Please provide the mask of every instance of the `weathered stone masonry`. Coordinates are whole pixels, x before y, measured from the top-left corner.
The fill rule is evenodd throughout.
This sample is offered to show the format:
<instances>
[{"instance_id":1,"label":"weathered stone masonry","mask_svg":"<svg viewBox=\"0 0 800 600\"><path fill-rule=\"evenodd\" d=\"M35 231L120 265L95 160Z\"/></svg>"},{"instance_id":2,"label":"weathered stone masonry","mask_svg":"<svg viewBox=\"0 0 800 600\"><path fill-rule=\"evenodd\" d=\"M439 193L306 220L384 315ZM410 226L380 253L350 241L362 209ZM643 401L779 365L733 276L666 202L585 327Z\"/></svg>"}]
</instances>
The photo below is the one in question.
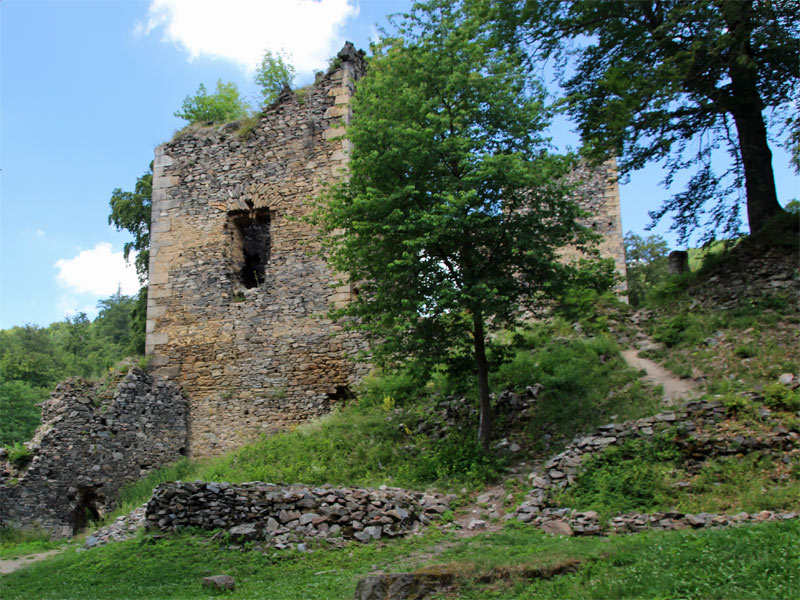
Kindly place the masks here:
<instances>
[{"instance_id":1,"label":"weathered stone masonry","mask_svg":"<svg viewBox=\"0 0 800 600\"><path fill-rule=\"evenodd\" d=\"M318 195L325 183L339 180L345 173L350 143L341 137L350 115L349 102L365 66L362 56L348 43L339 55L341 65L301 93L286 92L266 110L248 136L242 136L237 124L211 128L191 128L155 150L147 332L147 351L157 372L176 379L189 398L189 452L193 457L217 454L236 447L262 433L280 430L325 414L369 368L351 360L364 345L363 337L342 333L340 326L323 317L329 304L349 301L350 287L333 288L337 278L318 254L314 229L300 218L310 211L309 200ZM579 176L585 181L579 192L597 230L605 234L604 254L613 257L624 276L624 257L614 165L610 163L591 173L582 168Z\"/></svg>"},{"instance_id":2,"label":"weathered stone masonry","mask_svg":"<svg viewBox=\"0 0 800 600\"><path fill-rule=\"evenodd\" d=\"M347 162L348 142L342 139L355 81L364 72L363 58L348 44L340 54L341 65L302 93L286 93L264 113L248 137L236 132L236 126L193 129L155 150L147 350L157 371L177 379L190 399L190 455L212 455L238 446L264 432L273 432L323 415L368 368L350 360L364 344L355 334L341 334L341 327L322 317L331 302L347 302L350 287L333 288L337 278L314 251L318 249L313 228L300 219L310 211L309 201L321 192L323 184L341 178Z\"/></svg>"},{"instance_id":3,"label":"weathered stone masonry","mask_svg":"<svg viewBox=\"0 0 800 600\"><path fill-rule=\"evenodd\" d=\"M60 384L43 405L42 422L30 444L31 461L18 469L0 457L0 526L43 529L55 537L70 536L86 526L88 520L103 516L116 507L118 493L123 485L135 481L152 469L174 462L186 452L186 402L174 384L135 368L114 385L96 383L74 378Z\"/></svg>"}]
</instances>

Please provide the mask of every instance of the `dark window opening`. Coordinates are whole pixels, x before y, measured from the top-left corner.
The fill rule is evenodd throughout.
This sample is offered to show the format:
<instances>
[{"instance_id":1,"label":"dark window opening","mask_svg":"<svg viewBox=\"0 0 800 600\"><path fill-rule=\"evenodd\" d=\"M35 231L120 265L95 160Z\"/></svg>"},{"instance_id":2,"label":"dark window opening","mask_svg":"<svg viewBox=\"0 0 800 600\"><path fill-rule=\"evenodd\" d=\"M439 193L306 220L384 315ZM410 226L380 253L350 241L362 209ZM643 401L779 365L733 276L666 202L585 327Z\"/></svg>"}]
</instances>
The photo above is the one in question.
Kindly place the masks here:
<instances>
[{"instance_id":1,"label":"dark window opening","mask_svg":"<svg viewBox=\"0 0 800 600\"><path fill-rule=\"evenodd\" d=\"M97 495L95 488L90 487L88 488L80 488L78 491L76 504L72 514L73 535L86 529L90 522L96 522L100 520L100 511L98 507L100 500Z\"/></svg>"},{"instance_id":2,"label":"dark window opening","mask_svg":"<svg viewBox=\"0 0 800 600\"><path fill-rule=\"evenodd\" d=\"M327 395L330 401L334 402L339 401L347 401L355 398L355 396L351 390L346 386L336 386L334 391L328 393Z\"/></svg>"},{"instance_id":3,"label":"dark window opening","mask_svg":"<svg viewBox=\"0 0 800 600\"><path fill-rule=\"evenodd\" d=\"M247 288L259 287L265 281L265 273L270 256L270 215L268 210L264 209L257 210L229 212L229 221L233 226L231 230L234 243L234 257L238 276L241 283Z\"/></svg>"}]
</instances>

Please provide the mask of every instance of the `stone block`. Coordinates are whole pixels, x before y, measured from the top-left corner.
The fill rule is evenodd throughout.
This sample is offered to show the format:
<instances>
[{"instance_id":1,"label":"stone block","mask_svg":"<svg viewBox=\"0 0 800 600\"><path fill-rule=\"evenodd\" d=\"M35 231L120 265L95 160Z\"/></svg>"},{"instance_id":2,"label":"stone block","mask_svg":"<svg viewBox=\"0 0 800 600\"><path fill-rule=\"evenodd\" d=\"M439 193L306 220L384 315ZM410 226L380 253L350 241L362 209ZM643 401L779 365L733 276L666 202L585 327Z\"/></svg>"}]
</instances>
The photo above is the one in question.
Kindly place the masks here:
<instances>
[{"instance_id":1,"label":"stone block","mask_svg":"<svg viewBox=\"0 0 800 600\"><path fill-rule=\"evenodd\" d=\"M323 133L322 137L326 140L330 140L340 138L346 134L346 129L342 127L332 128L326 129Z\"/></svg>"}]
</instances>

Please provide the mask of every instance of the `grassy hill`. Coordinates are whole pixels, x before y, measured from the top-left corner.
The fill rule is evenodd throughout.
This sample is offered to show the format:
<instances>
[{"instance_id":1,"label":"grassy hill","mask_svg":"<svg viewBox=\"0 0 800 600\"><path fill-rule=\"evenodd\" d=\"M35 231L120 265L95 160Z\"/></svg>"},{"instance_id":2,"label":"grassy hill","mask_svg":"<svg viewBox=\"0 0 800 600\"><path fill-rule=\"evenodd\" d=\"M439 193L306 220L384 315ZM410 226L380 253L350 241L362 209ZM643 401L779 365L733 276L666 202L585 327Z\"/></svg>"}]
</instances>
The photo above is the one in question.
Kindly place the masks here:
<instances>
[{"instance_id":1,"label":"grassy hill","mask_svg":"<svg viewBox=\"0 0 800 600\"><path fill-rule=\"evenodd\" d=\"M744 440L763 440L777 432L800 433L798 276L795 246L762 251L755 241L715 254L704 271L665 282L643 310L634 311L609 299L587 298L577 302L571 315L558 317L496 340L493 351L509 359L491 375L495 396L497 425L493 453L486 457L475 443L477 418L471 380L451 371L424 378L412 370L372 378L357 399L321 421L262 440L216 459L197 462L185 460L153 474L125 491L119 515L144 502L158 482L172 480L252 481L369 486L387 485L454 492L458 497L454 510L424 532L405 539L348 545L343 549L275 550L255 542L232 543L226 535L194 530L170 535L143 533L131 540L78 552L74 542L60 555L1 578L2 598L196 598L219 595L200 587L202 576L224 573L235 576L238 590L224 595L245 598L352 598L358 580L371 573L420 570L453 575L450 589L433 598L800 598L800 519L739 526L600 537L558 537L503 515L512 513L531 490L531 473L542 474L545 462L579 436L593 432L598 426L654 415L663 409L660 392L624 363L619 350L629 343L639 343L644 354L680 376L695 379L703 398L721 403L723 417L686 435L671 428L649 440L630 440L585 460L573 484L551 498L552 505L597 511L604 518L626 511L716 512L800 511L800 448L750 450ZM723 440L742 440L740 452L704 459L696 448ZM0 549L5 555L35 547L8 541ZM468 522L481 519L486 526L470 531Z\"/></svg>"}]
</instances>

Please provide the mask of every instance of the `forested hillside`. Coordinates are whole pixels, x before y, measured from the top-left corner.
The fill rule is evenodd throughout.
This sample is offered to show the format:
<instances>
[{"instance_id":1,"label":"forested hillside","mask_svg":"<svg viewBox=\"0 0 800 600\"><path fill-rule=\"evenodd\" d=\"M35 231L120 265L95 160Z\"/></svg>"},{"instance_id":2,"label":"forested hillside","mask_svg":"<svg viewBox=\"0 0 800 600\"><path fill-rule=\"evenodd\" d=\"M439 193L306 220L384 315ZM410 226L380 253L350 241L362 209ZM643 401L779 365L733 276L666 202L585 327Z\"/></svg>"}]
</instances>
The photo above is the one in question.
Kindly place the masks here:
<instances>
[{"instance_id":1,"label":"forested hillside","mask_svg":"<svg viewBox=\"0 0 800 600\"><path fill-rule=\"evenodd\" d=\"M144 349L144 303L135 297L124 296L120 292L98 303L99 315L91 322L83 312L45 327L33 325L19 326L0 331L0 445L8 445L29 440L39 423L40 413L37 403L42 402L58 382L70 376L97 377L126 356L142 354ZM146 299L146 287L139 294Z\"/></svg>"}]
</instances>

